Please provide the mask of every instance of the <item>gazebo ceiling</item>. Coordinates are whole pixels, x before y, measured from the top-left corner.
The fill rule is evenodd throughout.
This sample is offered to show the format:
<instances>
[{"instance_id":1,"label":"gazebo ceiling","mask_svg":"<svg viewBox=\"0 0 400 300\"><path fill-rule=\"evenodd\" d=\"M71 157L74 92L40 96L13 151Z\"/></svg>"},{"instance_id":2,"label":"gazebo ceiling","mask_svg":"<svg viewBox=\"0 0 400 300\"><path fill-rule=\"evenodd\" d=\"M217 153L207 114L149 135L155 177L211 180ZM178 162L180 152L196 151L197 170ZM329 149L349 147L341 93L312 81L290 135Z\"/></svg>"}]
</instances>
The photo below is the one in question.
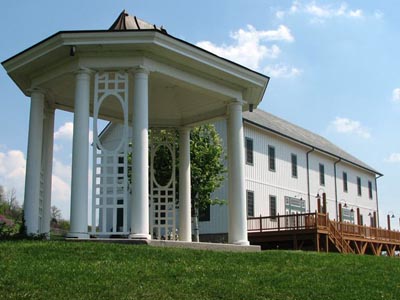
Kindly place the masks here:
<instances>
[{"instance_id":1,"label":"gazebo ceiling","mask_svg":"<svg viewBox=\"0 0 400 300\"><path fill-rule=\"evenodd\" d=\"M45 90L47 100L57 108L74 111L75 73L78 69L86 68L95 71L132 71L139 66L145 67L150 71L149 82L149 118L150 126L176 126L185 125L223 116L226 114L226 104L235 99L242 100L256 107L262 99L269 80L267 76L258 73L215 55L191 44L167 34L166 30L129 15L124 10L109 30L91 31L65 31L59 32L3 62L3 66L25 95L29 95L30 88L41 88ZM104 109L103 119L114 121L121 119L121 115L111 107ZM129 88L130 97L133 97L133 84Z\"/></svg>"}]
</instances>

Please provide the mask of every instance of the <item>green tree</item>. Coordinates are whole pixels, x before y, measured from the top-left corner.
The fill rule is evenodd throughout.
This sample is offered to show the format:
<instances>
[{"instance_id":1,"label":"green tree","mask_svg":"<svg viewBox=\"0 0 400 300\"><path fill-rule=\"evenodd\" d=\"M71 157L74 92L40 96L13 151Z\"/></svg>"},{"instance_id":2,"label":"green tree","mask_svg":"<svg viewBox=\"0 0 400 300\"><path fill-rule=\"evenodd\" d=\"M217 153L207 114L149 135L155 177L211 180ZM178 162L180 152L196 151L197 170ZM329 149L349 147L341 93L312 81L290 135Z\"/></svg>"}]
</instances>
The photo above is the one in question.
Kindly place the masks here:
<instances>
[{"instance_id":1,"label":"green tree","mask_svg":"<svg viewBox=\"0 0 400 300\"><path fill-rule=\"evenodd\" d=\"M203 125L192 129L190 136L191 138L190 144L191 160L191 185L192 209L195 220L195 241L199 241L199 231L198 224L200 213L206 211L210 205L224 204L225 200L214 198L211 197L213 192L220 187L224 179L224 175L226 169L223 163L224 156L224 152L221 140L214 126L212 125Z\"/></svg>"}]
</instances>

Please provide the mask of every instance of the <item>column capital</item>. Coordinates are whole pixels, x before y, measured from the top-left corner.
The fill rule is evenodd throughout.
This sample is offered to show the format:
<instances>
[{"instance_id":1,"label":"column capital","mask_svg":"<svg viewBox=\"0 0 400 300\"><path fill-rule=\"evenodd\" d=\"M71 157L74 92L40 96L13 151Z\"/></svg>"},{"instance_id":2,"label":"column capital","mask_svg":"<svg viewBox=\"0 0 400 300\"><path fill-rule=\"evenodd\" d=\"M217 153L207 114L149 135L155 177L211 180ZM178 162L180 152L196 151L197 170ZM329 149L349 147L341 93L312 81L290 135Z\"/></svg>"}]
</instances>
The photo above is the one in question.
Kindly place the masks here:
<instances>
[{"instance_id":1,"label":"column capital","mask_svg":"<svg viewBox=\"0 0 400 300\"><path fill-rule=\"evenodd\" d=\"M84 67L81 67L74 71L74 75L76 75L76 77L84 79L87 78L89 78L89 76L95 73L94 71L88 68Z\"/></svg>"},{"instance_id":2,"label":"column capital","mask_svg":"<svg viewBox=\"0 0 400 300\"><path fill-rule=\"evenodd\" d=\"M189 132L189 134L192 128L188 126L182 126L178 128L178 130L180 133L184 133Z\"/></svg>"},{"instance_id":3,"label":"column capital","mask_svg":"<svg viewBox=\"0 0 400 300\"><path fill-rule=\"evenodd\" d=\"M35 96L33 95L39 96L39 95L44 97L47 91L48 90L38 87L34 87L27 89L26 92L30 97Z\"/></svg>"},{"instance_id":4,"label":"column capital","mask_svg":"<svg viewBox=\"0 0 400 300\"><path fill-rule=\"evenodd\" d=\"M149 75L150 73L150 72L149 68L144 65L139 65L135 67L131 69L130 68L130 72L135 75L138 74L144 74Z\"/></svg>"}]
</instances>

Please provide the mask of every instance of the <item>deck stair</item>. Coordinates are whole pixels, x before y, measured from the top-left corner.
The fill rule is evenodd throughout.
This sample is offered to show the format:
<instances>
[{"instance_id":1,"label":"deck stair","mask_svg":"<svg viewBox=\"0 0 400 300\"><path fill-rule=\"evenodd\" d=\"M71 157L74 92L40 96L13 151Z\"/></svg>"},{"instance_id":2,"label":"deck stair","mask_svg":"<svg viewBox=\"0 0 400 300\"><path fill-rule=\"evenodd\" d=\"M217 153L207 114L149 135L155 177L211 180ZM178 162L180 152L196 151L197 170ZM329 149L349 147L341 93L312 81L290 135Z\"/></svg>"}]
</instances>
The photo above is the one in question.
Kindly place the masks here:
<instances>
[{"instance_id":1,"label":"deck stair","mask_svg":"<svg viewBox=\"0 0 400 300\"><path fill-rule=\"evenodd\" d=\"M400 232L371 226L359 225L348 222L341 222L329 219L329 214L322 213L317 211L314 213L306 213L286 215L251 217L248 218L248 237L251 244L259 245L264 249L280 249L313 250L319 252L337 252L345 254L369 254L378 256L384 254L390 256L397 256L400 252Z\"/></svg>"},{"instance_id":2,"label":"deck stair","mask_svg":"<svg viewBox=\"0 0 400 300\"><path fill-rule=\"evenodd\" d=\"M332 221L328 219L328 225L329 223L328 231L328 235L329 239L336 248L340 253L352 253L354 254L355 252L351 247L348 241L344 239L343 235L342 235L337 226L337 225L341 225L339 223Z\"/></svg>"}]
</instances>

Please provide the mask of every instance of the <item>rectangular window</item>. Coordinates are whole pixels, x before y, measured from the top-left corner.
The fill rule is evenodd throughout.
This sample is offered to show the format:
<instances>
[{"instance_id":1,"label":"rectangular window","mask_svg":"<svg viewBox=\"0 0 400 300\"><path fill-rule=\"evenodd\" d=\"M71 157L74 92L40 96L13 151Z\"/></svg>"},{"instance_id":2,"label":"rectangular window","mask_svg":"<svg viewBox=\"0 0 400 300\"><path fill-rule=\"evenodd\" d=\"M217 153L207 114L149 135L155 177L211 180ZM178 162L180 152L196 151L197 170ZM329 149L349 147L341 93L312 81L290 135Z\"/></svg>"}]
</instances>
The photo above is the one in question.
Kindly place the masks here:
<instances>
[{"instance_id":1,"label":"rectangular window","mask_svg":"<svg viewBox=\"0 0 400 300\"><path fill-rule=\"evenodd\" d=\"M275 165L275 148L272 146L268 146L268 153L269 165L269 169L270 171L274 171L276 170Z\"/></svg>"},{"instance_id":2,"label":"rectangular window","mask_svg":"<svg viewBox=\"0 0 400 300\"><path fill-rule=\"evenodd\" d=\"M247 206L247 216L250 217L254 217L254 192L248 190L246 194Z\"/></svg>"},{"instance_id":3,"label":"rectangular window","mask_svg":"<svg viewBox=\"0 0 400 300\"><path fill-rule=\"evenodd\" d=\"M277 215L276 202L276 196L274 196L270 195L269 197L269 201L270 215L271 217L275 217Z\"/></svg>"},{"instance_id":4,"label":"rectangular window","mask_svg":"<svg viewBox=\"0 0 400 300\"><path fill-rule=\"evenodd\" d=\"M362 194L361 179L360 177L357 177L357 190L358 196L361 196Z\"/></svg>"},{"instance_id":5,"label":"rectangular window","mask_svg":"<svg viewBox=\"0 0 400 300\"><path fill-rule=\"evenodd\" d=\"M368 181L369 198L372 199L373 199L373 196L372 183L371 181Z\"/></svg>"},{"instance_id":6,"label":"rectangular window","mask_svg":"<svg viewBox=\"0 0 400 300\"><path fill-rule=\"evenodd\" d=\"M297 155L295 154L291 154L291 161L292 169L291 167L292 171L292 177L293 177L297 178L298 174L297 169Z\"/></svg>"},{"instance_id":7,"label":"rectangular window","mask_svg":"<svg viewBox=\"0 0 400 300\"><path fill-rule=\"evenodd\" d=\"M246 163L248 164L253 165L253 140L249 138L246 137L245 139L246 153Z\"/></svg>"},{"instance_id":8,"label":"rectangular window","mask_svg":"<svg viewBox=\"0 0 400 300\"><path fill-rule=\"evenodd\" d=\"M325 176L324 165L320 163L319 166L319 173L320 181L320 185L325 185Z\"/></svg>"},{"instance_id":9,"label":"rectangular window","mask_svg":"<svg viewBox=\"0 0 400 300\"><path fill-rule=\"evenodd\" d=\"M360 224L357 225L362 225L360 226L364 225L363 219L363 215L361 213L360 216Z\"/></svg>"},{"instance_id":10,"label":"rectangular window","mask_svg":"<svg viewBox=\"0 0 400 300\"><path fill-rule=\"evenodd\" d=\"M199 210L199 221L203 222L206 221L210 221L210 209L211 205L209 204L204 207L201 207Z\"/></svg>"},{"instance_id":11,"label":"rectangular window","mask_svg":"<svg viewBox=\"0 0 400 300\"><path fill-rule=\"evenodd\" d=\"M348 192L348 188L347 173L345 172L343 172L343 190L344 192Z\"/></svg>"}]
</instances>

